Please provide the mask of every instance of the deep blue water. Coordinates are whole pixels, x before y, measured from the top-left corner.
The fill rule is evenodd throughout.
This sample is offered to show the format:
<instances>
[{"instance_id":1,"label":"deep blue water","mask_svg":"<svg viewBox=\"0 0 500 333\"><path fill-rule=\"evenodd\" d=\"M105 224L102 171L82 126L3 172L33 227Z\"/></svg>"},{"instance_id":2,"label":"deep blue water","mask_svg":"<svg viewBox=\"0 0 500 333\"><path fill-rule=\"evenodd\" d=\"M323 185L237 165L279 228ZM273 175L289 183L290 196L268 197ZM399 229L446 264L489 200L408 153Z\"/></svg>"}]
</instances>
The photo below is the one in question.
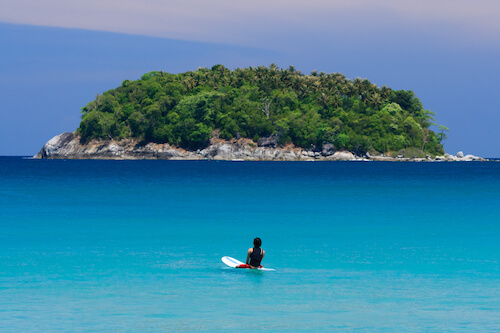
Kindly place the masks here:
<instances>
[{"instance_id":1,"label":"deep blue water","mask_svg":"<svg viewBox=\"0 0 500 333\"><path fill-rule=\"evenodd\" d=\"M456 332L489 332L500 329L500 162L445 163L324 162L90 161L36 160L0 157L0 331L5 332L111 332L275 331ZM275 273L228 269L219 260L225 254L244 260L253 238L260 236L266 251L265 266L276 268Z\"/></svg>"}]
</instances>

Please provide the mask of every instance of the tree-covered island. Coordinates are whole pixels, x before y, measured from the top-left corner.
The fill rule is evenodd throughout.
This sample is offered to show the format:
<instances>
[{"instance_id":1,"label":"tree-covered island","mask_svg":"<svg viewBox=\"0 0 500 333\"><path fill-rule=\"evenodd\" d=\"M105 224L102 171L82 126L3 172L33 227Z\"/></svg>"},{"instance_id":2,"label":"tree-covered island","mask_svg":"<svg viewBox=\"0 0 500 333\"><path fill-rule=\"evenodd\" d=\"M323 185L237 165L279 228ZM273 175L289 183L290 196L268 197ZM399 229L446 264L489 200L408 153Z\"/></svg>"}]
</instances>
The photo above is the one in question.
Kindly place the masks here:
<instances>
[{"instance_id":1,"label":"tree-covered island","mask_svg":"<svg viewBox=\"0 0 500 333\"><path fill-rule=\"evenodd\" d=\"M394 90L385 86L379 87L366 79L348 79L340 73L327 73L314 71L309 75L303 74L292 66L284 70L272 64L268 67L262 66L231 70L221 65L175 75L159 71L144 74L138 81L126 80L117 88L105 92L82 108L82 119L77 132L83 144L94 139L117 140L128 138L144 142L164 143L190 150L205 148L213 137L222 139L247 138L257 142L261 138L272 138L279 145L292 144L297 147L320 150L325 144L333 145L335 149L351 151L360 157L366 154L409 152L416 156L445 154L441 142L445 136L443 132L435 133L429 128L433 123L433 113L423 108L422 104L412 91Z\"/></svg>"}]
</instances>

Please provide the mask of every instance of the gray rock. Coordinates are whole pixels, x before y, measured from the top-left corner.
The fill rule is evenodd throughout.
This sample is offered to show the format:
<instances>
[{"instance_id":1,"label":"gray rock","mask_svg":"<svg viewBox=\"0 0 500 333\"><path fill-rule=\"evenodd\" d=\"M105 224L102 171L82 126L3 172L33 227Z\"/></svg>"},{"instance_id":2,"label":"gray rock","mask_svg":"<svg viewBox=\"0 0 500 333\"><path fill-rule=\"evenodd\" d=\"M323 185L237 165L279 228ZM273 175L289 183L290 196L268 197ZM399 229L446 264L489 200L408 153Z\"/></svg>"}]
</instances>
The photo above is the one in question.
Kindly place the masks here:
<instances>
[{"instance_id":1,"label":"gray rock","mask_svg":"<svg viewBox=\"0 0 500 333\"><path fill-rule=\"evenodd\" d=\"M217 155L217 150L216 145L212 145L208 147L202 150L201 150L199 154L204 158L210 159Z\"/></svg>"},{"instance_id":2,"label":"gray rock","mask_svg":"<svg viewBox=\"0 0 500 333\"><path fill-rule=\"evenodd\" d=\"M469 154L465 156L462 158L469 161L481 161L482 159L483 158L473 155Z\"/></svg>"},{"instance_id":3,"label":"gray rock","mask_svg":"<svg viewBox=\"0 0 500 333\"><path fill-rule=\"evenodd\" d=\"M274 136L264 137L260 138L258 141L258 146L261 147L267 147L276 148L279 140L277 136L273 135Z\"/></svg>"},{"instance_id":4,"label":"gray rock","mask_svg":"<svg viewBox=\"0 0 500 333\"><path fill-rule=\"evenodd\" d=\"M457 158L463 158L464 156L464 155L463 151L459 151L456 155Z\"/></svg>"},{"instance_id":5,"label":"gray rock","mask_svg":"<svg viewBox=\"0 0 500 333\"><path fill-rule=\"evenodd\" d=\"M277 155L278 155L278 151L274 149L270 148L261 148L261 153L260 155L262 160L272 160L276 159Z\"/></svg>"},{"instance_id":6,"label":"gray rock","mask_svg":"<svg viewBox=\"0 0 500 333\"><path fill-rule=\"evenodd\" d=\"M321 154L324 156L329 156L333 155L336 151L336 147L331 143L325 143L324 145L323 143Z\"/></svg>"},{"instance_id":7,"label":"gray rock","mask_svg":"<svg viewBox=\"0 0 500 333\"><path fill-rule=\"evenodd\" d=\"M74 145L72 142L75 138L75 135L72 133L66 132L61 134L54 137L46 143L38 154L33 157L36 158L48 158L53 155L62 156L70 152Z\"/></svg>"},{"instance_id":8,"label":"gray rock","mask_svg":"<svg viewBox=\"0 0 500 333\"><path fill-rule=\"evenodd\" d=\"M122 155L124 152L124 148L118 145L114 144L110 144L108 147L108 151L113 155L118 156Z\"/></svg>"},{"instance_id":9,"label":"gray rock","mask_svg":"<svg viewBox=\"0 0 500 333\"><path fill-rule=\"evenodd\" d=\"M292 150L288 150L283 153L283 158L286 160L292 161L298 159L300 155L296 154Z\"/></svg>"},{"instance_id":10,"label":"gray rock","mask_svg":"<svg viewBox=\"0 0 500 333\"><path fill-rule=\"evenodd\" d=\"M336 151L331 157L332 160L340 160L344 161L351 160L355 160L355 157L353 153L346 151Z\"/></svg>"},{"instance_id":11,"label":"gray rock","mask_svg":"<svg viewBox=\"0 0 500 333\"><path fill-rule=\"evenodd\" d=\"M232 159L234 156L233 151L233 147L229 144L218 144L216 148L217 148L217 152L215 157L213 158L216 159Z\"/></svg>"},{"instance_id":12,"label":"gray rock","mask_svg":"<svg viewBox=\"0 0 500 333\"><path fill-rule=\"evenodd\" d=\"M147 143L149 144L140 143L132 139L125 139L120 141L110 140L104 141L94 140L85 144L80 144L80 137L72 133L62 133L48 141L34 158L55 159L156 159L179 160L214 159L223 160L250 160L255 161L259 160L278 161L285 160L290 161L359 160L353 153L346 151L335 151L334 145L324 144L320 153L312 148L305 150L301 148L290 146L284 148L275 146L277 142L275 136L262 144L266 146L257 146L251 139L245 139L226 141L220 139L212 140L210 146L196 151L187 151L181 148L173 147L168 144ZM448 154L444 156L436 156L434 160L439 161L485 161L481 158L473 155L467 155L460 158ZM393 158L384 156L373 156L366 154L369 159L375 161L423 161L423 159Z\"/></svg>"},{"instance_id":13,"label":"gray rock","mask_svg":"<svg viewBox=\"0 0 500 333\"><path fill-rule=\"evenodd\" d=\"M156 155L158 159L169 159L181 157L181 155L179 151L175 149L164 149L157 151Z\"/></svg>"}]
</instances>

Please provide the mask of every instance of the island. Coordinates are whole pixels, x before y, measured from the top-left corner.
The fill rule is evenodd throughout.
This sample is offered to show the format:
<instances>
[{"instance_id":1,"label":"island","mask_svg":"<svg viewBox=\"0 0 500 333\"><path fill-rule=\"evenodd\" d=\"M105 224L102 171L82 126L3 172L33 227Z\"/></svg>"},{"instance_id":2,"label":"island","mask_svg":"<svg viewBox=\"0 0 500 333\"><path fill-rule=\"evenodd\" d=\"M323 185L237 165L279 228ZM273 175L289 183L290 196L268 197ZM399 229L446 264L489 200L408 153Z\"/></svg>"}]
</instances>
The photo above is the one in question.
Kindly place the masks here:
<instances>
[{"instance_id":1,"label":"island","mask_svg":"<svg viewBox=\"0 0 500 333\"><path fill-rule=\"evenodd\" d=\"M178 74L155 71L144 74L139 81L126 80L117 88L104 92L81 109L82 117L79 128L74 132L63 133L49 140L34 158L95 159L134 159L297 160L427 160L481 159L471 155L456 158L445 154L442 143L446 136L447 127L434 124L434 113L423 108L422 104L412 91L394 90L386 86L379 87L366 79L348 79L341 73L327 73L314 71L307 76L292 66L284 70L272 63L269 67L261 66L231 70L221 65ZM433 125L440 129L437 133L429 128Z\"/></svg>"}]
</instances>

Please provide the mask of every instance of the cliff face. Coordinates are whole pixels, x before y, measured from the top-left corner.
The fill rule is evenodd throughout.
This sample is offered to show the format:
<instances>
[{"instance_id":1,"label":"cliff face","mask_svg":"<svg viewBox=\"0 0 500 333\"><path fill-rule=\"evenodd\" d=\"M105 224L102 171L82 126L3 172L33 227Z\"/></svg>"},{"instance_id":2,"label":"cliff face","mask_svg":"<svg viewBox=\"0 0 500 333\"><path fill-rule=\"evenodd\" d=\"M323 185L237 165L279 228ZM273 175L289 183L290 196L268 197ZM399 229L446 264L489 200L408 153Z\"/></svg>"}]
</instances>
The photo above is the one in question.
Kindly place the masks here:
<instances>
[{"instance_id":1,"label":"cliff face","mask_svg":"<svg viewBox=\"0 0 500 333\"><path fill-rule=\"evenodd\" d=\"M54 137L46 143L42 149L34 158L43 159L107 159L124 160L147 159L182 160L235 160L258 161L331 161L365 160L382 161L481 161L485 159L472 155L464 155L461 151L455 156L447 154L443 156L437 156L432 160L429 156L425 159L419 158L407 158L399 157L393 158L385 156L372 156L358 157L347 151L336 151L334 146L326 143L321 151L307 150L291 146L280 147L271 139L265 138L256 143L248 139L234 139L227 141L220 139L212 139L210 145L205 149L194 151L188 151L181 148L173 147L168 144L144 143L129 139L118 141L94 141L84 144L80 144L80 137L72 133L66 132Z\"/></svg>"},{"instance_id":2,"label":"cliff face","mask_svg":"<svg viewBox=\"0 0 500 333\"><path fill-rule=\"evenodd\" d=\"M182 160L199 160L203 159L220 160L278 161L337 160L353 160L357 159L352 153L343 151L336 151L331 147L327 147L321 151L309 151L291 146L281 148L263 141L260 145L248 139L234 139L229 141L213 139L207 148L195 151L189 151L166 144L147 143L146 144L129 139L118 141L92 141L86 144L80 144L80 138L73 133L63 133L48 141L41 150L34 158L49 159L159 159Z\"/></svg>"}]
</instances>

